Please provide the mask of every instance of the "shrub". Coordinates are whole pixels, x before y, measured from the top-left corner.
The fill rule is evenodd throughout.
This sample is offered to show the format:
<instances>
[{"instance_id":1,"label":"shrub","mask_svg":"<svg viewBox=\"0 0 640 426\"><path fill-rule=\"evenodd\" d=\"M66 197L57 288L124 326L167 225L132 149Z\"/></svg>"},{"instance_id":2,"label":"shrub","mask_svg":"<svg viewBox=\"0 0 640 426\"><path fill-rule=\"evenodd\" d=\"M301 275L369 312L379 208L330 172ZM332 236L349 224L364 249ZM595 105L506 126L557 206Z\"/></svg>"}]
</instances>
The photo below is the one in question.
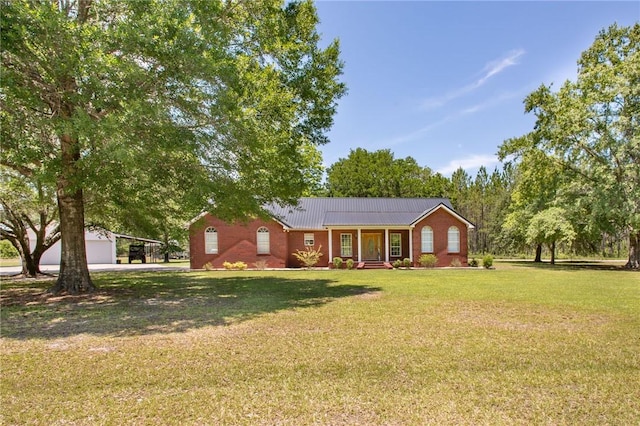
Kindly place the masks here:
<instances>
[{"instance_id":1,"label":"shrub","mask_svg":"<svg viewBox=\"0 0 640 426\"><path fill-rule=\"evenodd\" d=\"M212 266L211 262L208 262L204 264L203 267L205 270L210 271L214 270L213 266Z\"/></svg>"},{"instance_id":2,"label":"shrub","mask_svg":"<svg viewBox=\"0 0 640 426\"><path fill-rule=\"evenodd\" d=\"M338 257L334 257L333 260L333 265L335 269L341 269L343 262L342 258Z\"/></svg>"},{"instance_id":3,"label":"shrub","mask_svg":"<svg viewBox=\"0 0 640 426\"><path fill-rule=\"evenodd\" d=\"M468 263L470 267L478 267L479 265L479 263L477 259L473 258Z\"/></svg>"},{"instance_id":4,"label":"shrub","mask_svg":"<svg viewBox=\"0 0 640 426\"><path fill-rule=\"evenodd\" d=\"M419 259L419 264L423 267L428 268L432 268L436 266L437 264L437 258L435 255L431 254L422 254Z\"/></svg>"},{"instance_id":5,"label":"shrub","mask_svg":"<svg viewBox=\"0 0 640 426\"><path fill-rule=\"evenodd\" d=\"M492 267L493 265L494 257L491 255L489 254L483 257L483 266L488 269Z\"/></svg>"},{"instance_id":6,"label":"shrub","mask_svg":"<svg viewBox=\"0 0 640 426\"><path fill-rule=\"evenodd\" d=\"M403 266L407 268L411 267L411 260L408 258L404 258L402 262Z\"/></svg>"},{"instance_id":7,"label":"shrub","mask_svg":"<svg viewBox=\"0 0 640 426\"><path fill-rule=\"evenodd\" d=\"M0 243L0 258L4 259L8 259L18 257L19 255L18 251L15 248L8 240L1 240Z\"/></svg>"},{"instance_id":8,"label":"shrub","mask_svg":"<svg viewBox=\"0 0 640 426\"><path fill-rule=\"evenodd\" d=\"M350 258L346 260L346 267L348 270L352 270L354 268L354 264L355 264L354 260Z\"/></svg>"},{"instance_id":9,"label":"shrub","mask_svg":"<svg viewBox=\"0 0 640 426\"><path fill-rule=\"evenodd\" d=\"M265 260L259 260L255 262L254 265L257 270L265 270L267 267L267 261Z\"/></svg>"},{"instance_id":10,"label":"shrub","mask_svg":"<svg viewBox=\"0 0 640 426\"><path fill-rule=\"evenodd\" d=\"M461 261L457 258L453 258L450 264L451 267L461 267L462 265Z\"/></svg>"},{"instance_id":11,"label":"shrub","mask_svg":"<svg viewBox=\"0 0 640 426\"><path fill-rule=\"evenodd\" d=\"M317 250L312 247L306 247L305 250L297 250L292 255L297 258L306 268L310 268L315 266L323 255L320 250L322 246L320 246Z\"/></svg>"},{"instance_id":12,"label":"shrub","mask_svg":"<svg viewBox=\"0 0 640 426\"><path fill-rule=\"evenodd\" d=\"M245 262L239 261L233 263L226 261L223 263L223 267L227 270L244 270L247 268L247 264Z\"/></svg>"},{"instance_id":13,"label":"shrub","mask_svg":"<svg viewBox=\"0 0 640 426\"><path fill-rule=\"evenodd\" d=\"M402 262L401 260L397 260L393 262L392 266L397 269L401 267L402 267Z\"/></svg>"}]
</instances>

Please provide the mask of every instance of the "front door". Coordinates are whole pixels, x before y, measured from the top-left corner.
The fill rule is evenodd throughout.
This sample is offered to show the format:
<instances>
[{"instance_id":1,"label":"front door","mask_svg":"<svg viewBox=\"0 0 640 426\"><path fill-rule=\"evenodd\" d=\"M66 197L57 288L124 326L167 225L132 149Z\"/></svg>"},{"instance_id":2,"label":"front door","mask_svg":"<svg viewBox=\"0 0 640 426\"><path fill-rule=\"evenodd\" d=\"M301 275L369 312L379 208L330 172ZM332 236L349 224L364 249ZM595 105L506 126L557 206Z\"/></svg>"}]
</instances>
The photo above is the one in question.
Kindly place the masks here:
<instances>
[{"instance_id":1,"label":"front door","mask_svg":"<svg viewBox=\"0 0 640 426\"><path fill-rule=\"evenodd\" d=\"M382 250L382 234L378 233L363 233L362 236L362 248L361 246L363 260L376 261L382 260L383 255Z\"/></svg>"}]
</instances>

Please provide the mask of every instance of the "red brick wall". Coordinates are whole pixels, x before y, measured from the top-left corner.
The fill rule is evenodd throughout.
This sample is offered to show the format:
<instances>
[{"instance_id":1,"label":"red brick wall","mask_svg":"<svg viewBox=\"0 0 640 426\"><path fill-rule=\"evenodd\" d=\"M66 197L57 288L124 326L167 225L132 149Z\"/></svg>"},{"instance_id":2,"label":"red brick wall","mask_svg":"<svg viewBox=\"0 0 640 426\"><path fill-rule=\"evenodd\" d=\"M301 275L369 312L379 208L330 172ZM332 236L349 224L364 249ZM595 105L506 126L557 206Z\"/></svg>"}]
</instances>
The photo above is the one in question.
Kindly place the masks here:
<instances>
[{"instance_id":1,"label":"red brick wall","mask_svg":"<svg viewBox=\"0 0 640 426\"><path fill-rule=\"evenodd\" d=\"M423 226L430 226L433 230L433 237L434 253L438 259L437 266L442 267L450 266L453 260L457 259L461 262L462 266L468 266L468 234L466 224L455 217L445 210L440 208L417 224L413 231L413 259L416 264L422 253L421 248L421 233ZM456 226L460 233L460 253L448 253L448 229L452 226Z\"/></svg>"},{"instance_id":2,"label":"red brick wall","mask_svg":"<svg viewBox=\"0 0 640 426\"><path fill-rule=\"evenodd\" d=\"M288 235L288 240L289 254L287 260L287 267L298 267L302 266L297 258L292 254L298 250L304 251L306 248L304 245L304 235L308 233L314 233L314 248L317 249L321 248L320 250L323 255L317 265L319 267L324 267L328 266L330 259L329 260L328 232L324 231L291 231L287 233Z\"/></svg>"},{"instance_id":3,"label":"red brick wall","mask_svg":"<svg viewBox=\"0 0 640 426\"><path fill-rule=\"evenodd\" d=\"M256 261L267 261L267 267L285 267L289 252L287 236L280 224L273 220L264 220L258 219L243 223L227 223L208 214L190 226L190 265L192 269L202 269L206 263L210 262L213 268L222 268L225 261L231 262L244 261L251 269ZM205 254L205 229L211 226L215 227L218 234L218 254ZM257 255L257 230L262 226L269 228L270 246L270 253Z\"/></svg>"}]
</instances>

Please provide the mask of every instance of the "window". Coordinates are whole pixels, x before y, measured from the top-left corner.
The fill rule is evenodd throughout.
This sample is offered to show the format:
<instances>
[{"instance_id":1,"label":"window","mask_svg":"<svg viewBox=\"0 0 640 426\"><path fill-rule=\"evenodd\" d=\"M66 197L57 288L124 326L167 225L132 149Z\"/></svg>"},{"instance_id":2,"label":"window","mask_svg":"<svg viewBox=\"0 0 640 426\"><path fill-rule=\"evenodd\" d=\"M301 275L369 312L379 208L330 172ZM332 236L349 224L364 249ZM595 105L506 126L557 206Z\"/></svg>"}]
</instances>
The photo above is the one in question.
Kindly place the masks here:
<instances>
[{"instance_id":1,"label":"window","mask_svg":"<svg viewBox=\"0 0 640 426\"><path fill-rule=\"evenodd\" d=\"M350 234L341 234L341 257L351 257L352 255L352 235Z\"/></svg>"},{"instance_id":2,"label":"window","mask_svg":"<svg viewBox=\"0 0 640 426\"><path fill-rule=\"evenodd\" d=\"M401 240L401 234L397 233L393 233L391 234L390 235L390 255L395 257L399 257L402 255Z\"/></svg>"},{"instance_id":3,"label":"window","mask_svg":"<svg viewBox=\"0 0 640 426\"><path fill-rule=\"evenodd\" d=\"M269 230L265 227L260 227L257 231L257 254L270 254L270 249Z\"/></svg>"},{"instance_id":4,"label":"window","mask_svg":"<svg viewBox=\"0 0 640 426\"><path fill-rule=\"evenodd\" d=\"M460 234L458 228L453 226L448 229L448 251L452 253L456 253L460 252Z\"/></svg>"},{"instance_id":5,"label":"window","mask_svg":"<svg viewBox=\"0 0 640 426\"><path fill-rule=\"evenodd\" d=\"M314 238L314 234L312 233L305 233L304 236L304 245L313 247L315 244Z\"/></svg>"},{"instance_id":6,"label":"window","mask_svg":"<svg viewBox=\"0 0 640 426\"><path fill-rule=\"evenodd\" d=\"M422 228L421 235L421 253L433 253L434 250L433 245L433 231L431 227L427 226Z\"/></svg>"},{"instance_id":7,"label":"window","mask_svg":"<svg viewBox=\"0 0 640 426\"><path fill-rule=\"evenodd\" d=\"M212 227L208 227L205 231L205 254L218 254L218 237L217 230Z\"/></svg>"}]
</instances>

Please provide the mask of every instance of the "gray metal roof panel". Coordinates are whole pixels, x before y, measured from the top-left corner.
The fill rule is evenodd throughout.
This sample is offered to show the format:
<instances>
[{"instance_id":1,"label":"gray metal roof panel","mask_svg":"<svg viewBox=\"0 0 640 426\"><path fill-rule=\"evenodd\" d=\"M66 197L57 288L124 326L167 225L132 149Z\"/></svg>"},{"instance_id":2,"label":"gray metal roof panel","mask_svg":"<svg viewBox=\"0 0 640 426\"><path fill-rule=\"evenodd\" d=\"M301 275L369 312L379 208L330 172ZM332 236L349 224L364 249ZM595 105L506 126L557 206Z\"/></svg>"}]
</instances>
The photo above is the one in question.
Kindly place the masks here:
<instances>
[{"instance_id":1,"label":"gray metal roof panel","mask_svg":"<svg viewBox=\"0 0 640 426\"><path fill-rule=\"evenodd\" d=\"M327 212L324 219L324 226L348 226L352 225L375 226L380 226L384 225L388 226L409 225L416 217L415 212Z\"/></svg>"},{"instance_id":2,"label":"gray metal roof panel","mask_svg":"<svg viewBox=\"0 0 640 426\"><path fill-rule=\"evenodd\" d=\"M321 229L327 226L350 225L408 225L423 214L441 204L445 205L453 210L450 201L445 198L301 198L297 207L273 205L265 207L274 217L293 229Z\"/></svg>"}]
</instances>

